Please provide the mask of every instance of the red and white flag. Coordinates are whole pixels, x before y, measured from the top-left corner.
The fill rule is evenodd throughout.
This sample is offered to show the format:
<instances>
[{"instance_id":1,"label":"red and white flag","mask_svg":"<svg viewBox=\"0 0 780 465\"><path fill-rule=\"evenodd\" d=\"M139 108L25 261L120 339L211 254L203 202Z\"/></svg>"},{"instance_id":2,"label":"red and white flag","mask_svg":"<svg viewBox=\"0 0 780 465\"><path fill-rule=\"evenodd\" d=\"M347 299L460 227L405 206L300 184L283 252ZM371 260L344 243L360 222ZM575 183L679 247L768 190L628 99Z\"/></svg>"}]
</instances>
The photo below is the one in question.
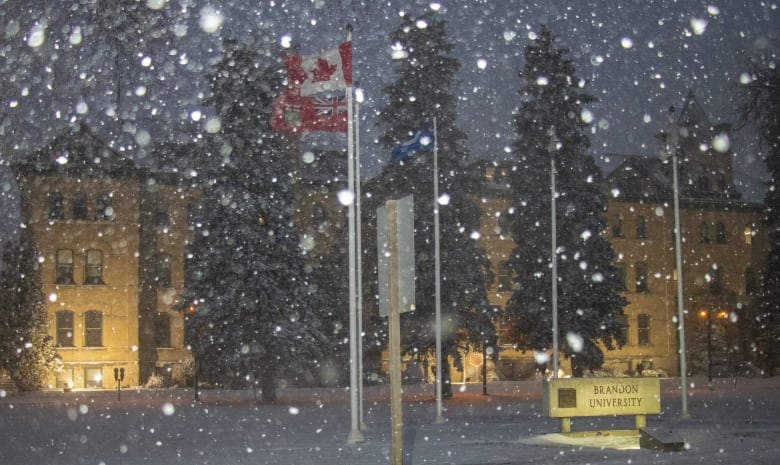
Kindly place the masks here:
<instances>
[{"instance_id":1,"label":"red and white flag","mask_svg":"<svg viewBox=\"0 0 780 465\"><path fill-rule=\"evenodd\" d=\"M297 93L302 96L308 96L321 92L342 89L352 85L352 53L351 40L341 44L336 48L326 51L318 55L300 56L284 56L284 62L290 81L288 88L288 93Z\"/></svg>"},{"instance_id":2,"label":"red and white flag","mask_svg":"<svg viewBox=\"0 0 780 465\"><path fill-rule=\"evenodd\" d=\"M293 94L285 94L275 99L272 115L271 125L273 130L280 132L302 133L315 131L338 132L347 132L347 106L344 96L307 96L303 97Z\"/></svg>"}]
</instances>

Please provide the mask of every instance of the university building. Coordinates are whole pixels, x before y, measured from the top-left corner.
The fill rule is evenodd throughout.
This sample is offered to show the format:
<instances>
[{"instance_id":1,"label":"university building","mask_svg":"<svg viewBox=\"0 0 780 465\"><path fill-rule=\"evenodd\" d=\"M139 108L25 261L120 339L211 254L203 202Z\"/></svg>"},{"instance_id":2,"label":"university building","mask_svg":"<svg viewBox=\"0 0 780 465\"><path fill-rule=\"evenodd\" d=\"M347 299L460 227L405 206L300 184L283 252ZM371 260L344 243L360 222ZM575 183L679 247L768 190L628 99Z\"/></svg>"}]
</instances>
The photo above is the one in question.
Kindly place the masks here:
<instances>
[{"instance_id":1,"label":"university building","mask_svg":"<svg viewBox=\"0 0 780 465\"><path fill-rule=\"evenodd\" d=\"M195 192L172 175L148 171L110 148L82 124L73 128L21 162L13 165L20 193L21 221L39 247L43 256L42 285L47 302L51 335L64 368L51 376L50 385L57 388L115 388L114 370L124 374L122 386L134 386L147 382L153 374L168 380L181 378L191 358L184 346L184 316L178 308L184 287L184 259L189 235L188 212Z\"/></svg>"},{"instance_id":2,"label":"university building","mask_svg":"<svg viewBox=\"0 0 780 465\"><path fill-rule=\"evenodd\" d=\"M682 235L682 267L687 363L690 372L707 372L711 360L716 375L729 375L740 369L739 362L750 358L753 351L750 322L754 315L754 295L760 288L759 278L768 248L766 232L762 229L763 205L744 202L734 186L731 149L712 141L727 141L730 135L729 125L711 123L693 96L689 96L676 121L680 136L678 145L680 214ZM641 369L679 375L677 284L672 165L659 159L627 156L619 166L605 176L604 194L608 200L605 216L608 226L603 233L614 247L628 305L625 309L624 326L627 343L621 350L605 351L605 370L616 373L633 374ZM484 249L490 256L497 279L489 293L492 303L503 308L512 293L511 275L503 267L515 244L499 220L512 204L506 178L512 163L480 162L474 166L483 181L477 198L483 207L481 234ZM534 369L532 357L507 345L502 345L497 368L499 378L508 379L531 375ZM567 362L560 365L570 373Z\"/></svg>"},{"instance_id":3,"label":"university building","mask_svg":"<svg viewBox=\"0 0 780 465\"><path fill-rule=\"evenodd\" d=\"M105 144L84 126L76 126L39 151L13 166L20 192L22 221L43 253L42 281L52 334L64 369L50 378L52 388L115 388L114 369L124 369L123 387L147 383L153 375L172 382L184 378L191 368L191 354L185 349L183 303L186 249L192 233L190 220L199 192L174 172L160 172L143 167ZM750 319L767 248L766 232L762 230L762 206L742 201L733 184L732 153L712 141L729 133L728 125L713 125L691 95L677 119L681 137L679 143L684 305L689 370L703 372L712 360L716 375L728 375L738 361L751 358ZM677 281L675 262L672 166L656 158L628 157L604 178L606 236L614 246L627 300L624 323L627 343L621 350L605 351L606 371L635 375L638 367L678 376ZM345 236L344 207L337 202L337 191L343 187L343 153L312 153L294 165L297 220L310 261L329 253L347 253L336 246ZM512 294L513 282L504 265L516 245L500 220L513 203L506 179L512 163L482 161L472 165L480 186L472 193L482 210L480 242L492 262L496 279L488 293L491 303L502 309ZM531 353L500 342L500 351L495 373L500 380L532 376L536 368ZM481 360L468 358L462 380L479 380ZM571 372L564 360L560 367Z\"/></svg>"}]
</instances>

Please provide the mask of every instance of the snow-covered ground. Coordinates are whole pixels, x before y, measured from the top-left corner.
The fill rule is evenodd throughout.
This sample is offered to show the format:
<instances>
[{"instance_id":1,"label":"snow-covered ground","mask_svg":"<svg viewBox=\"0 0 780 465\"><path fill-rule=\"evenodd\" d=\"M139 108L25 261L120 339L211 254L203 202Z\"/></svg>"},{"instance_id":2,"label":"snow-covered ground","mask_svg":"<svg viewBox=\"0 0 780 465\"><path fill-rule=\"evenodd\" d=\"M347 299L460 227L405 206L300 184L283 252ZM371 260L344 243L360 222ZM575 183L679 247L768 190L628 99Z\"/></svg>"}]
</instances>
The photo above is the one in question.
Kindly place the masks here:
<instances>
[{"instance_id":1,"label":"snow-covered ground","mask_svg":"<svg viewBox=\"0 0 780 465\"><path fill-rule=\"evenodd\" d=\"M387 386L372 386L365 389L365 441L356 445L345 444L350 428L348 393L342 389L282 389L277 405L259 404L252 392L203 391L196 402L192 390L125 390L119 401L113 391L54 392L27 394L0 394L0 463L18 465L87 464L91 465L248 464L389 464L390 428ZM432 385L405 386L404 419L404 464L499 464L546 463L577 464L775 464L780 462L780 378L758 379L718 379L710 390L705 379L694 378L688 391L690 419L681 419L679 379L662 379L662 414L647 416L648 427L674 431L686 441L687 451L669 452L635 448L611 436L608 431L632 428L632 417L573 419L573 431L604 432L589 441L557 437L559 422L542 415L541 382L535 381L489 383L487 396L482 394L482 384L455 385L455 397L444 402L445 423L436 423Z\"/></svg>"}]
</instances>

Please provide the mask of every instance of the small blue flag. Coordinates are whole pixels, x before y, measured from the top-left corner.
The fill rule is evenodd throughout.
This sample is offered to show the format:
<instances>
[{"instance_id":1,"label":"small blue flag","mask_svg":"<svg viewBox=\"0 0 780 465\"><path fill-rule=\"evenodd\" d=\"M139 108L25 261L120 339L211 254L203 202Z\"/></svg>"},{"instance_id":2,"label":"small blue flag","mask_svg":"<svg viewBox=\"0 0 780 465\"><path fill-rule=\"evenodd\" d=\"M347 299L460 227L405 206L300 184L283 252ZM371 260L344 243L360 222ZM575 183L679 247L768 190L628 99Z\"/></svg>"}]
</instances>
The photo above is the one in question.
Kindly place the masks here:
<instances>
[{"instance_id":1,"label":"small blue flag","mask_svg":"<svg viewBox=\"0 0 780 465\"><path fill-rule=\"evenodd\" d=\"M397 146L392 151L392 161L397 162L413 155L417 151L433 151L435 139L432 126L429 124L422 129L416 132L413 137Z\"/></svg>"}]
</instances>

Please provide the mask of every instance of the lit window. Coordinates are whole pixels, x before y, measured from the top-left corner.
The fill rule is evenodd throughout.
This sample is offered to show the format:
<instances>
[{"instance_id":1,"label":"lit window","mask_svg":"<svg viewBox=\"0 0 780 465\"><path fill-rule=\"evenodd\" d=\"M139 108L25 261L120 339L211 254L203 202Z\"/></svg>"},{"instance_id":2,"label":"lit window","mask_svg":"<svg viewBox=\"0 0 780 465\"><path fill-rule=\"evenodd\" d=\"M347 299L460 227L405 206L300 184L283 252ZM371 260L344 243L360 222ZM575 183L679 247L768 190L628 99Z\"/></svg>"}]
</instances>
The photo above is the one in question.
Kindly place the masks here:
<instances>
[{"instance_id":1,"label":"lit window","mask_svg":"<svg viewBox=\"0 0 780 465\"><path fill-rule=\"evenodd\" d=\"M86 254L86 265L85 284L95 285L104 284L103 277L103 256L101 250L88 250Z\"/></svg>"},{"instance_id":2,"label":"lit window","mask_svg":"<svg viewBox=\"0 0 780 465\"><path fill-rule=\"evenodd\" d=\"M85 388L102 388L102 379L103 381L102 372L102 368L98 367L91 367L85 369Z\"/></svg>"},{"instance_id":3,"label":"lit window","mask_svg":"<svg viewBox=\"0 0 780 465\"><path fill-rule=\"evenodd\" d=\"M68 249L59 249L56 254L56 269L55 284L74 284L73 273L73 251Z\"/></svg>"},{"instance_id":4,"label":"lit window","mask_svg":"<svg viewBox=\"0 0 780 465\"><path fill-rule=\"evenodd\" d=\"M103 329L103 314L99 311L87 311L85 314L85 347L102 347L103 345L102 339Z\"/></svg>"},{"instance_id":5,"label":"lit window","mask_svg":"<svg viewBox=\"0 0 780 465\"><path fill-rule=\"evenodd\" d=\"M749 225L745 227L744 232L744 237L745 245L752 245L753 234L753 230L752 226Z\"/></svg>"},{"instance_id":6,"label":"lit window","mask_svg":"<svg viewBox=\"0 0 780 465\"><path fill-rule=\"evenodd\" d=\"M66 310L56 312L56 328L57 332L56 337L57 337L56 344L59 347L74 347L74 317L73 312Z\"/></svg>"}]
</instances>

